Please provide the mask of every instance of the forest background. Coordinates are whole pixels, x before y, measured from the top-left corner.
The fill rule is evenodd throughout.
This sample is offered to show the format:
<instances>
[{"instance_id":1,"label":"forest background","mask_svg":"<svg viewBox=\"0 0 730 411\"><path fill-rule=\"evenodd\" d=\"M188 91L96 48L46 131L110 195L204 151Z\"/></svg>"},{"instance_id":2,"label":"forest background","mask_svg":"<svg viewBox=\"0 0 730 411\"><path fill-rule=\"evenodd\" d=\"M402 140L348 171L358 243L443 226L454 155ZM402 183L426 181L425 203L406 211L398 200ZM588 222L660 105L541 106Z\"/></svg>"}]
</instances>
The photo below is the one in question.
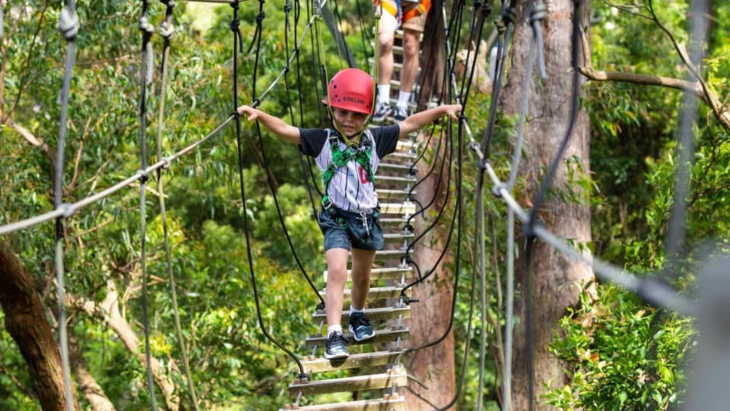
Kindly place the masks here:
<instances>
[{"instance_id":1,"label":"forest background","mask_svg":"<svg viewBox=\"0 0 730 411\"><path fill-rule=\"evenodd\" d=\"M190 409L180 364L180 349L186 351L202 408L215 410L276 409L289 401L286 387L293 373L292 362L265 339L259 328L247 262L243 220L248 218L264 323L281 343L303 353L302 338L313 331L309 316L317 300L303 280L281 229L266 179L268 166L287 227L308 273L320 273L324 266L322 247L296 150L264 132L265 161L255 128L243 129L248 216L241 213L235 133L231 128L164 172L174 273L187 346L178 347L166 274L161 223L153 190L146 206L152 355L160 362L159 376L176 394L158 391L158 401L170 409ZM632 82L589 81L582 106L591 118L590 178L581 181L590 193L592 243L584 245L598 256L640 274L657 273L665 265L664 242L675 181L677 132L683 94L675 89ZM144 370L137 356L141 334L138 186L87 208L68 221L65 240L69 323L75 380L91 377L115 410L135 410L149 407ZM686 389L688 364L697 335L690 319L648 306L632 294L602 283L594 296L585 295L561 322L562 332L551 347L573 379L573 384L550 388L541 401L563 409L671 409L679 407ZM139 170L139 2L81 1L76 4L81 22L70 102L64 201L77 201ZM1 44L0 113L0 225L53 209L52 171L61 109L57 101L63 74L65 41L55 29L61 8L57 2L27 0L3 3L4 33ZM172 152L207 134L233 111L231 8L181 4L177 5L165 119L165 152ZM682 79L687 75L668 33L686 45L689 3L682 1L639 1L640 8L595 0L591 2L591 64L598 70L646 74ZM729 167L727 129L702 103L695 127L696 143L685 242L673 285L692 297L696 274L704 258L694 250L708 238L723 247L727 241ZM26 267L55 330L56 304L53 281L54 225L47 224L0 238ZM307 40L301 53L301 79L289 72L288 89L279 84L262 102L262 108L297 125L323 125L318 96L310 90L320 87ZM3 327L0 331L0 409L39 410L38 395L16 342ZM727 96L730 52L727 2L717 1L710 12L710 36L701 73L715 94ZM257 92L268 86L285 65L286 48L293 49L293 32L285 39L283 4L265 3ZM337 1L348 44L359 65L365 68L372 20L368 1ZM503 266L504 207L489 201L488 242L496 268ZM515 118L499 116L493 156L499 171L507 175ZM243 53L238 61L239 103L252 102L254 53ZM475 409L478 352L471 350L459 410ZM456 358L461 358L466 337L477 347L481 335L465 336L468 301L460 297L455 315ZM489 96L475 92L466 113L476 131L486 125ZM240 15L244 46L248 46L256 30L257 2L242 3ZM488 361L484 401L488 409L497 408L499 385L496 361ZM329 75L345 64L328 32L322 31ZM149 135L156 135L160 91L158 78L149 89ZM472 267L468 258L458 275L465 277L458 295L468 296ZM156 3L150 9L150 22L162 22L165 8ZM86 395L78 395L83 409L101 409ZM301 34L308 13L303 4L297 26ZM159 65L162 37L152 36ZM473 187L476 170L468 169L466 184ZM503 316L495 296L492 305L496 319ZM198 26L204 13L210 13L207 27ZM657 20L644 18L651 4ZM295 103L305 89L302 111ZM586 201L565 195L565 201Z\"/></svg>"}]
</instances>

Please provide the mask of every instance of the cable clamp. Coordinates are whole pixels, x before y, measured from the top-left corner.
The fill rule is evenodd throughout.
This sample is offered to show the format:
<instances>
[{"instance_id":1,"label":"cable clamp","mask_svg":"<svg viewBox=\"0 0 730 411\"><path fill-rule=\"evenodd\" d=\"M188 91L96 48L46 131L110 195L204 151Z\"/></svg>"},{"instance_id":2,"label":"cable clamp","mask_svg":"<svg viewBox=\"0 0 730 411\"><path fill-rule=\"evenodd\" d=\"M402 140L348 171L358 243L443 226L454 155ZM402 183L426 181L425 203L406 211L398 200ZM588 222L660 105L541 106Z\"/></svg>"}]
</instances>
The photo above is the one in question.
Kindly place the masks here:
<instances>
[{"instance_id":1,"label":"cable clamp","mask_svg":"<svg viewBox=\"0 0 730 411\"><path fill-rule=\"evenodd\" d=\"M504 183L499 183L494 186L492 190L493 191L493 195L497 198L501 198L503 197L502 192L503 189L508 191L508 186Z\"/></svg>"},{"instance_id":2,"label":"cable clamp","mask_svg":"<svg viewBox=\"0 0 730 411\"><path fill-rule=\"evenodd\" d=\"M73 204L69 203L61 203L56 209L62 211L62 215L64 219L70 218L75 212L75 208Z\"/></svg>"},{"instance_id":3,"label":"cable clamp","mask_svg":"<svg viewBox=\"0 0 730 411\"><path fill-rule=\"evenodd\" d=\"M168 157L164 157L160 159L163 162L162 169L165 170L169 169L171 162L169 158Z\"/></svg>"},{"instance_id":4,"label":"cable clamp","mask_svg":"<svg viewBox=\"0 0 730 411\"><path fill-rule=\"evenodd\" d=\"M237 32L239 31L240 24L240 20L237 18L233 18L229 26L232 32Z\"/></svg>"},{"instance_id":5,"label":"cable clamp","mask_svg":"<svg viewBox=\"0 0 730 411\"><path fill-rule=\"evenodd\" d=\"M484 18L488 17L492 12L493 8L492 7L491 1L485 1L481 6L480 10Z\"/></svg>"},{"instance_id":6,"label":"cable clamp","mask_svg":"<svg viewBox=\"0 0 730 411\"><path fill-rule=\"evenodd\" d=\"M547 9L543 2L541 0L535 7L533 11L531 12L530 16L531 22L534 22L539 21L547 17Z\"/></svg>"},{"instance_id":7,"label":"cable clamp","mask_svg":"<svg viewBox=\"0 0 730 411\"><path fill-rule=\"evenodd\" d=\"M138 28L147 34L150 34L154 32L154 27L150 24L149 19L146 15L142 15L144 16L140 17L139 24Z\"/></svg>"},{"instance_id":8,"label":"cable clamp","mask_svg":"<svg viewBox=\"0 0 730 411\"><path fill-rule=\"evenodd\" d=\"M401 294L399 304L402 306L410 305L410 303L416 303L420 302L420 300L415 298L411 298L404 294Z\"/></svg>"},{"instance_id":9,"label":"cable clamp","mask_svg":"<svg viewBox=\"0 0 730 411\"><path fill-rule=\"evenodd\" d=\"M261 11L256 17L257 24L261 24L261 23L265 18L266 16L264 11Z\"/></svg>"},{"instance_id":10,"label":"cable clamp","mask_svg":"<svg viewBox=\"0 0 730 411\"><path fill-rule=\"evenodd\" d=\"M514 23L516 19L516 12L515 8L511 7L506 7L501 16L502 20L507 24L514 24Z\"/></svg>"},{"instance_id":11,"label":"cable clamp","mask_svg":"<svg viewBox=\"0 0 730 411\"><path fill-rule=\"evenodd\" d=\"M172 38L175 30L174 24L170 23L166 20L161 24L159 31L163 38L168 39L168 40Z\"/></svg>"},{"instance_id":12,"label":"cable clamp","mask_svg":"<svg viewBox=\"0 0 730 411\"><path fill-rule=\"evenodd\" d=\"M255 98L251 105L252 108L254 108L258 107L261 103L260 99L257 98L256 100Z\"/></svg>"},{"instance_id":13,"label":"cable clamp","mask_svg":"<svg viewBox=\"0 0 730 411\"><path fill-rule=\"evenodd\" d=\"M66 39L68 41L73 41L78 33L79 25L79 20L78 16L75 12L70 12L67 8L63 8L63 9L59 17L58 29Z\"/></svg>"},{"instance_id":14,"label":"cable clamp","mask_svg":"<svg viewBox=\"0 0 730 411\"><path fill-rule=\"evenodd\" d=\"M324 312L325 310L325 303L321 302L318 305L317 303L316 310L318 312Z\"/></svg>"},{"instance_id":15,"label":"cable clamp","mask_svg":"<svg viewBox=\"0 0 730 411\"><path fill-rule=\"evenodd\" d=\"M527 223L522 225L523 227L522 231L524 236L529 239L534 238L536 237L535 230L536 226L537 227L543 226L541 222L535 218L530 218L530 219Z\"/></svg>"},{"instance_id":16,"label":"cable clamp","mask_svg":"<svg viewBox=\"0 0 730 411\"><path fill-rule=\"evenodd\" d=\"M145 183L149 180L149 176L146 170L138 170L136 174L139 178L140 183L144 184Z\"/></svg>"},{"instance_id":17,"label":"cable clamp","mask_svg":"<svg viewBox=\"0 0 730 411\"><path fill-rule=\"evenodd\" d=\"M291 3L287 2L284 8L285 13L289 13L290 12L292 8Z\"/></svg>"}]
</instances>

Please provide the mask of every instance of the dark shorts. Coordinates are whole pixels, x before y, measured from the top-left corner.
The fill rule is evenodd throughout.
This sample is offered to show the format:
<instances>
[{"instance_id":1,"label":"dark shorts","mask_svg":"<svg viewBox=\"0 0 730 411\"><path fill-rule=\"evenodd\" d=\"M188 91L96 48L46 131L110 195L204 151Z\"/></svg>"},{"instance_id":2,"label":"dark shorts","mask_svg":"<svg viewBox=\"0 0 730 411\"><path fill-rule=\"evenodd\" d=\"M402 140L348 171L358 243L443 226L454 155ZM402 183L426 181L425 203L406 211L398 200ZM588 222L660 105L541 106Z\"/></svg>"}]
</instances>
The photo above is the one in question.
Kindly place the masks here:
<instances>
[{"instance_id":1,"label":"dark shorts","mask_svg":"<svg viewBox=\"0 0 730 411\"><path fill-rule=\"evenodd\" d=\"M367 216L367 228L359 214L337 210L336 215L327 210L323 210L319 213L318 222L319 226L324 236L325 251L335 248L340 248L350 250L354 248L366 250L380 250L384 247L383 233L379 223L379 218L375 218L372 214ZM344 230L341 223L347 226Z\"/></svg>"}]
</instances>

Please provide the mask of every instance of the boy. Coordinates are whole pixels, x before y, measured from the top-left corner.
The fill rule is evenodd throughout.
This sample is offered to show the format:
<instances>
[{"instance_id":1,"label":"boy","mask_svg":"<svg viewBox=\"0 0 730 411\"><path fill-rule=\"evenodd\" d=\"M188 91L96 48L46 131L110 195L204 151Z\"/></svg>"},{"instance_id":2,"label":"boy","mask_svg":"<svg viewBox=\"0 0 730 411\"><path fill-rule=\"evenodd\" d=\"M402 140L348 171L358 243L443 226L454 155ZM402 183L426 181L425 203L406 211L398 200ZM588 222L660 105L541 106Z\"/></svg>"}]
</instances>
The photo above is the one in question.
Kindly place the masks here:
<instances>
[{"instance_id":1,"label":"boy","mask_svg":"<svg viewBox=\"0 0 730 411\"><path fill-rule=\"evenodd\" d=\"M373 177L382 158L395 151L398 139L418 130L445 114L457 120L461 105L444 105L414 115L397 125L366 129L366 121L371 113L374 96L374 82L370 75L361 70L350 68L338 72L331 80L328 87L328 95L323 101L331 110L332 129L302 129L286 124L283 120L248 106L238 107L239 115L248 115L248 121L257 120L272 132L287 141L299 145L303 154L314 157L322 175L325 191L322 210L317 220L324 237L328 276L325 299L328 334L324 357L328 359L344 358L349 356L341 325L345 283L347 278L348 252L352 252L352 303L350 307L349 329L357 341L367 340L375 335L372 325L363 313L370 285L370 273L375 257L375 251L383 248L383 234L379 224L378 202L373 183Z\"/></svg>"}]
</instances>

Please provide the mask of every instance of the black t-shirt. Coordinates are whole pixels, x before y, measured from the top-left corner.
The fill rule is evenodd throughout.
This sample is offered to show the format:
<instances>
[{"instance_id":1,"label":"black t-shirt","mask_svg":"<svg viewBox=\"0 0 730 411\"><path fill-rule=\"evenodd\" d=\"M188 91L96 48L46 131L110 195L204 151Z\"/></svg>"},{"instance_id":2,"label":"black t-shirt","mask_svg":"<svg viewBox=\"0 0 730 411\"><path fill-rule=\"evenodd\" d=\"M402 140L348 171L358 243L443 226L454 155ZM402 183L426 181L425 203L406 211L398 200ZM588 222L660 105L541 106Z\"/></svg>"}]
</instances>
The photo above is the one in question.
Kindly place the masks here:
<instances>
[{"instance_id":1,"label":"black t-shirt","mask_svg":"<svg viewBox=\"0 0 730 411\"><path fill-rule=\"evenodd\" d=\"M387 155L395 152L400 133L399 125L394 124L387 126L370 128L369 130L372 134L374 140L377 156L381 159ZM315 157L319 155L328 137L328 133L326 129L308 129L300 128L300 134L301 142L300 149L302 153L308 156Z\"/></svg>"}]
</instances>

